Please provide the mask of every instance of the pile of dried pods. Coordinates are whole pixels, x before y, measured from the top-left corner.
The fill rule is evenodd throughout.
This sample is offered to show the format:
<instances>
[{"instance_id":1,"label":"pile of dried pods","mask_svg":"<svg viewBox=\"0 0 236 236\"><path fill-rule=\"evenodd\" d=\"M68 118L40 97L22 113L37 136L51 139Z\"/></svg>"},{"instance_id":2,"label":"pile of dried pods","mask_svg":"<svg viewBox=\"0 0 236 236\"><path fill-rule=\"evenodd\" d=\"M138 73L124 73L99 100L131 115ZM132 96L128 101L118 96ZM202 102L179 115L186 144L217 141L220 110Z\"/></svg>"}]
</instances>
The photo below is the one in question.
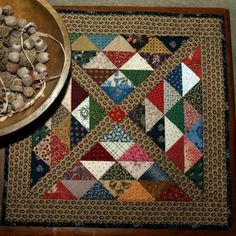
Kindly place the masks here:
<instances>
[{"instance_id":1,"label":"pile of dried pods","mask_svg":"<svg viewBox=\"0 0 236 236\"><path fill-rule=\"evenodd\" d=\"M20 18L16 18L13 14L13 8L9 5L0 7L0 121L2 121L13 114L24 110L33 104L39 97L43 95L43 91L46 86L47 67L45 65L49 60L49 53L46 52L47 48L47 43L39 36L49 37L58 42L62 46L59 42L49 35L46 35L37 31L37 27L35 23L28 23L26 19Z\"/></svg>"}]
</instances>

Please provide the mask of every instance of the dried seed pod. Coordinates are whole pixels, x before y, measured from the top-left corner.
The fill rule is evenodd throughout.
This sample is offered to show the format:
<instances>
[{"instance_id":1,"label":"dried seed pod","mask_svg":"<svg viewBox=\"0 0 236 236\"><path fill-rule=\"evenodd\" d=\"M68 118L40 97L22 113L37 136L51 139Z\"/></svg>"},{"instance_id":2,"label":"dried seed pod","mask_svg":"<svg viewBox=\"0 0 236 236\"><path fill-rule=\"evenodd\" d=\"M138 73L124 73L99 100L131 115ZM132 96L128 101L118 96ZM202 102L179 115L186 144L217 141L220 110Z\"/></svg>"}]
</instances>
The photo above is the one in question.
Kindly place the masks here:
<instances>
[{"instance_id":1,"label":"dried seed pod","mask_svg":"<svg viewBox=\"0 0 236 236\"><path fill-rule=\"evenodd\" d=\"M19 64L11 62L8 62L6 65L6 67L7 71L13 74L17 74L15 73L17 72L19 68Z\"/></svg>"},{"instance_id":2,"label":"dried seed pod","mask_svg":"<svg viewBox=\"0 0 236 236\"><path fill-rule=\"evenodd\" d=\"M12 44L10 49L12 52L16 52L20 53L21 51L21 45L20 44L15 42L15 43Z\"/></svg>"},{"instance_id":3,"label":"dried seed pod","mask_svg":"<svg viewBox=\"0 0 236 236\"><path fill-rule=\"evenodd\" d=\"M23 93L26 98L30 98L33 97L34 93L35 95L35 90L31 87L24 87L23 89Z\"/></svg>"},{"instance_id":4,"label":"dried seed pod","mask_svg":"<svg viewBox=\"0 0 236 236\"><path fill-rule=\"evenodd\" d=\"M11 104L12 102L16 100L16 94L12 92L7 92L6 94L8 102Z\"/></svg>"},{"instance_id":5,"label":"dried seed pod","mask_svg":"<svg viewBox=\"0 0 236 236\"><path fill-rule=\"evenodd\" d=\"M21 29L25 27L27 23L27 21L26 20L22 18L18 18L17 21L17 27Z\"/></svg>"},{"instance_id":6,"label":"dried seed pod","mask_svg":"<svg viewBox=\"0 0 236 236\"><path fill-rule=\"evenodd\" d=\"M49 60L49 53L45 52L42 52L38 54L37 57L37 61L40 63L47 63Z\"/></svg>"},{"instance_id":7,"label":"dried seed pod","mask_svg":"<svg viewBox=\"0 0 236 236\"><path fill-rule=\"evenodd\" d=\"M5 25L12 27L16 26L17 22L17 18L14 16L8 16L6 17L5 17L4 21Z\"/></svg>"},{"instance_id":8,"label":"dried seed pod","mask_svg":"<svg viewBox=\"0 0 236 236\"><path fill-rule=\"evenodd\" d=\"M10 5L6 5L2 7L2 14L6 16L9 16L13 14L13 9Z\"/></svg>"},{"instance_id":9,"label":"dried seed pod","mask_svg":"<svg viewBox=\"0 0 236 236\"><path fill-rule=\"evenodd\" d=\"M19 98L19 97L18 95L16 100L12 102L12 107L14 111L18 111L23 108L25 104L24 100Z\"/></svg>"},{"instance_id":10,"label":"dried seed pod","mask_svg":"<svg viewBox=\"0 0 236 236\"><path fill-rule=\"evenodd\" d=\"M23 44L24 49L29 50L31 50L35 45L34 41L31 39L29 38L25 40Z\"/></svg>"},{"instance_id":11,"label":"dried seed pod","mask_svg":"<svg viewBox=\"0 0 236 236\"><path fill-rule=\"evenodd\" d=\"M30 28L29 26L28 32L27 30L28 34L32 35L32 34L36 33L37 30L35 26L31 26Z\"/></svg>"},{"instance_id":12,"label":"dried seed pod","mask_svg":"<svg viewBox=\"0 0 236 236\"><path fill-rule=\"evenodd\" d=\"M40 40L40 37L36 34L34 34L29 37L35 42L38 40Z\"/></svg>"},{"instance_id":13,"label":"dried seed pod","mask_svg":"<svg viewBox=\"0 0 236 236\"><path fill-rule=\"evenodd\" d=\"M42 52L46 50L48 46L46 42L45 41L41 39L37 39L35 43L35 47L38 52Z\"/></svg>"},{"instance_id":14,"label":"dried seed pod","mask_svg":"<svg viewBox=\"0 0 236 236\"><path fill-rule=\"evenodd\" d=\"M23 91L23 86L17 85L11 85L10 88L11 91L14 92L22 93Z\"/></svg>"},{"instance_id":15,"label":"dried seed pod","mask_svg":"<svg viewBox=\"0 0 236 236\"><path fill-rule=\"evenodd\" d=\"M44 72L47 72L47 67L43 64L41 63L37 63L35 66L35 70L40 74Z\"/></svg>"},{"instance_id":16,"label":"dried seed pod","mask_svg":"<svg viewBox=\"0 0 236 236\"><path fill-rule=\"evenodd\" d=\"M4 25L0 26L0 38L7 38L11 32L12 30L12 28Z\"/></svg>"},{"instance_id":17,"label":"dried seed pod","mask_svg":"<svg viewBox=\"0 0 236 236\"><path fill-rule=\"evenodd\" d=\"M25 32L24 34L23 32L23 40L25 40L29 38L29 34Z\"/></svg>"},{"instance_id":18,"label":"dried seed pod","mask_svg":"<svg viewBox=\"0 0 236 236\"><path fill-rule=\"evenodd\" d=\"M30 87L33 83L34 81L31 75L29 74L25 74L22 78L23 85L27 87Z\"/></svg>"},{"instance_id":19,"label":"dried seed pod","mask_svg":"<svg viewBox=\"0 0 236 236\"><path fill-rule=\"evenodd\" d=\"M23 78L23 76L30 73L29 69L26 67L22 67L17 71L17 75L21 78Z\"/></svg>"},{"instance_id":20,"label":"dried seed pod","mask_svg":"<svg viewBox=\"0 0 236 236\"><path fill-rule=\"evenodd\" d=\"M25 50L25 52L32 64L33 63L34 63L37 57L37 53L36 49L32 48L34 49L29 50ZM21 52L20 66L27 66L25 67L29 66L27 67L31 66L28 60L25 56L23 52Z\"/></svg>"},{"instance_id":21,"label":"dried seed pod","mask_svg":"<svg viewBox=\"0 0 236 236\"><path fill-rule=\"evenodd\" d=\"M20 53L18 52L10 52L8 55L8 60L14 63L18 63L20 60Z\"/></svg>"},{"instance_id":22,"label":"dried seed pod","mask_svg":"<svg viewBox=\"0 0 236 236\"><path fill-rule=\"evenodd\" d=\"M16 77L13 81L12 84L13 85L22 86L23 84L22 85L22 80Z\"/></svg>"}]
</instances>

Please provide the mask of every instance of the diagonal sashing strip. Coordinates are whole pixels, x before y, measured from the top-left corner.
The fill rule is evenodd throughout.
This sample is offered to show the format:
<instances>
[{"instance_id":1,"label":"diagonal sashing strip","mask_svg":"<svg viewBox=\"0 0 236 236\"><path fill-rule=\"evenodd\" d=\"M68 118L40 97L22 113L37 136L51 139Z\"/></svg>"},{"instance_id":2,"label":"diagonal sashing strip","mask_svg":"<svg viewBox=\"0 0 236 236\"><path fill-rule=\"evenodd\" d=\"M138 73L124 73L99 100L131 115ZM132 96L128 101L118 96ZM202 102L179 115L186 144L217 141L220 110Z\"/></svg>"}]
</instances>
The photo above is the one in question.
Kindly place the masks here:
<instances>
[{"instance_id":1,"label":"diagonal sashing strip","mask_svg":"<svg viewBox=\"0 0 236 236\"><path fill-rule=\"evenodd\" d=\"M198 200L202 198L202 191L197 188L192 181L187 178L183 173L179 171L175 164L167 158L165 157L165 153L145 134L143 132L140 128L135 125L133 121L131 121L127 116L121 123L120 121L120 126L128 133L137 144L141 145L148 154L155 159L158 164L173 180L179 186L194 200Z\"/></svg>"}]
</instances>

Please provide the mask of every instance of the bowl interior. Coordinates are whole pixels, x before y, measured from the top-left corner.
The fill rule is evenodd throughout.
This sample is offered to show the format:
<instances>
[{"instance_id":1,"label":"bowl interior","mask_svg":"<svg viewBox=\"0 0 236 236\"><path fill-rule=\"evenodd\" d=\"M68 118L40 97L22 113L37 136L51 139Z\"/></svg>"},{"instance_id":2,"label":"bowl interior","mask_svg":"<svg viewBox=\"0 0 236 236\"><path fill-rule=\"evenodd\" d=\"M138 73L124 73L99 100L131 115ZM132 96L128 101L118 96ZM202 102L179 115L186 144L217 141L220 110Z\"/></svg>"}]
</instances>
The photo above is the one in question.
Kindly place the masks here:
<instances>
[{"instance_id":1,"label":"bowl interior","mask_svg":"<svg viewBox=\"0 0 236 236\"><path fill-rule=\"evenodd\" d=\"M51 35L58 40L64 45L66 52L67 56L66 63L66 68L63 75L59 78L52 81L48 82L45 92L45 96L37 100L35 104L31 107L22 112L16 114L2 122L0 122L0 136L10 133L23 127L35 119L43 113L47 108L55 99L58 95L64 84L68 75L70 63L70 48L68 35L66 30L60 18L56 13L52 7L44 0L26 0L22 1L16 0L1 0L0 6L3 6L9 4L13 7L15 16L25 18L29 22L35 22L40 32L47 33ZM57 75L61 73L63 67L64 61L64 56L62 51L59 45L50 39L45 39L48 44L48 51L50 55L50 61L46 64L48 68L49 76L53 75Z\"/></svg>"}]
</instances>

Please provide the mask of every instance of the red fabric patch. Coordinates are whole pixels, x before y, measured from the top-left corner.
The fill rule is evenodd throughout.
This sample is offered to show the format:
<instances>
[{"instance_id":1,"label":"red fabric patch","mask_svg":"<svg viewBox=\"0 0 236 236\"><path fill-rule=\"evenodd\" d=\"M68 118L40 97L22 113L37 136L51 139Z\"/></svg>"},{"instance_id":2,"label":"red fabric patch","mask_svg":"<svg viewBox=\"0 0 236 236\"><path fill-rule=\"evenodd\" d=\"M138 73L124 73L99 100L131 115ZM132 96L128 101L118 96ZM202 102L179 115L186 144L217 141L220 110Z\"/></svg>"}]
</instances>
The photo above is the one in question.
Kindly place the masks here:
<instances>
[{"instance_id":1,"label":"red fabric patch","mask_svg":"<svg viewBox=\"0 0 236 236\"><path fill-rule=\"evenodd\" d=\"M199 46L194 52L194 53L188 56L183 62L185 64L200 78L202 78L202 69L201 52L201 47Z\"/></svg>"},{"instance_id":2,"label":"red fabric patch","mask_svg":"<svg viewBox=\"0 0 236 236\"><path fill-rule=\"evenodd\" d=\"M124 117L125 117L126 113L118 106L118 107L113 108L108 114L111 119L118 123L121 122Z\"/></svg>"},{"instance_id":3,"label":"red fabric patch","mask_svg":"<svg viewBox=\"0 0 236 236\"><path fill-rule=\"evenodd\" d=\"M156 200L159 201L176 201L187 202L191 202L192 200L189 196L182 191L182 189L175 184L173 184L163 192L162 192Z\"/></svg>"},{"instance_id":4,"label":"red fabric patch","mask_svg":"<svg viewBox=\"0 0 236 236\"><path fill-rule=\"evenodd\" d=\"M86 161L114 161L114 159L102 146L98 143L90 149L90 151L85 154L81 159L81 160Z\"/></svg>"},{"instance_id":5,"label":"red fabric patch","mask_svg":"<svg viewBox=\"0 0 236 236\"><path fill-rule=\"evenodd\" d=\"M166 153L167 157L177 165L182 172L184 172L184 158L185 160L184 153L184 136L182 136Z\"/></svg>"},{"instance_id":6,"label":"red fabric patch","mask_svg":"<svg viewBox=\"0 0 236 236\"><path fill-rule=\"evenodd\" d=\"M78 199L74 196L72 194L59 180L56 185L42 196L42 198L46 200L51 199L60 199L70 200L74 200Z\"/></svg>"},{"instance_id":7,"label":"red fabric patch","mask_svg":"<svg viewBox=\"0 0 236 236\"><path fill-rule=\"evenodd\" d=\"M71 106L72 111L83 101L84 101L85 98L87 98L88 94L73 78L72 81L72 91L71 100L71 104L72 108Z\"/></svg>"},{"instance_id":8,"label":"red fabric patch","mask_svg":"<svg viewBox=\"0 0 236 236\"><path fill-rule=\"evenodd\" d=\"M69 148L54 134L52 134L51 137L51 161L50 165L51 167L55 167L64 157L66 155L70 152Z\"/></svg>"},{"instance_id":9,"label":"red fabric patch","mask_svg":"<svg viewBox=\"0 0 236 236\"><path fill-rule=\"evenodd\" d=\"M164 84L162 80L148 95L147 97L149 100L150 101L163 113L164 113Z\"/></svg>"},{"instance_id":10,"label":"red fabric patch","mask_svg":"<svg viewBox=\"0 0 236 236\"><path fill-rule=\"evenodd\" d=\"M130 52L114 51L106 51L104 52L103 52L116 67L119 68L125 64L135 53L134 52Z\"/></svg>"}]
</instances>

